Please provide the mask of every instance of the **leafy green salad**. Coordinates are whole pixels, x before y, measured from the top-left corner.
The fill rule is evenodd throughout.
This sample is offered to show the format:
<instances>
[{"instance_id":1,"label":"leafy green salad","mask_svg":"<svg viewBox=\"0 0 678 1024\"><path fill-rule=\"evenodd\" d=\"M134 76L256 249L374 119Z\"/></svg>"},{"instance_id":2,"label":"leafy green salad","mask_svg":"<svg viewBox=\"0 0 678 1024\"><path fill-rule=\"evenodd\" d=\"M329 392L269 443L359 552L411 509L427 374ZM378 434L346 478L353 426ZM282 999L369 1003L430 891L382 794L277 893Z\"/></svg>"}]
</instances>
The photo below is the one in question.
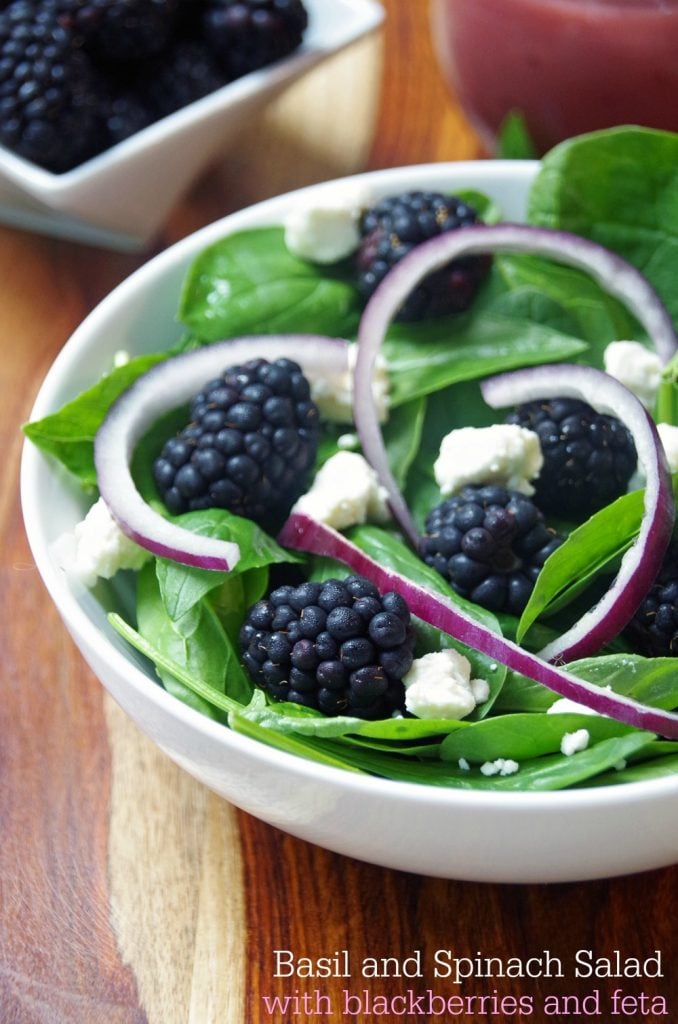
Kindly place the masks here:
<instances>
[{"instance_id":1,"label":"leafy green salad","mask_svg":"<svg viewBox=\"0 0 678 1024\"><path fill-rule=\"evenodd\" d=\"M293 702L273 699L254 685L242 659L239 637L247 611L273 589L289 582L346 579L354 570L331 557L291 550L251 520L217 507L171 515L159 499L151 467L164 441L186 421L186 404L148 430L134 452L133 471L138 489L148 504L197 535L237 543L241 558L228 573L185 565L166 557L148 556L138 570L124 570L94 586L114 628L153 666L161 684L178 699L229 728L274 747L326 765L394 780L473 789L541 791L648 780L678 773L678 746L654 733L578 707L556 714L548 712L559 697L551 689L414 616L415 657L451 648L469 659L472 675L488 683L487 697L462 719L422 718L407 713L371 720L339 714L328 715ZM496 253L474 301L466 312L390 325L383 348L389 383L389 410L382 431L391 470L419 530L442 497L433 471L443 437L456 428L504 422L506 412L493 409L483 400L479 382L495 374L546 364L578 363L602 369L604 350L614 340L631 339L651 344L630 310L581 270L530 254ZM184 337L165 352L130 358L57 412L24 427L29 439L73 474L94 502L98 494L93 441L112 404L142 375L171 356L227 339L253 335L308 334L355 340L364 306L350 258L320 266L289 252L281 224L232 234L199 253L188 273L177 305ZM570 232L606 246L643 272L678 328L678 135L623 127L570 140L544 156L529 193L527 224ZM434 567L425 563L393 522L362 523L346 530L349 541L381 565L441 596L488 629L536 653L571 626L604 593L642 526L643 483L579 523L547 517L564 542L546 559L522 614L493 612L461 597ZM595 655L569 663L568 671L586 681L668 712L678 708L678 662L672 657L647 657L622 633ZM359 446L352 423L321 422L316 470L339 451ZM678 426L678 360L665 366L653 412L654 420ZM505 213L478 190L461 194L487 224L502 222ZM563 746L564 736L583 733L587 740L572 751ZM513 764L511 772L490 767Z\"/></svg>"}]
</instances>

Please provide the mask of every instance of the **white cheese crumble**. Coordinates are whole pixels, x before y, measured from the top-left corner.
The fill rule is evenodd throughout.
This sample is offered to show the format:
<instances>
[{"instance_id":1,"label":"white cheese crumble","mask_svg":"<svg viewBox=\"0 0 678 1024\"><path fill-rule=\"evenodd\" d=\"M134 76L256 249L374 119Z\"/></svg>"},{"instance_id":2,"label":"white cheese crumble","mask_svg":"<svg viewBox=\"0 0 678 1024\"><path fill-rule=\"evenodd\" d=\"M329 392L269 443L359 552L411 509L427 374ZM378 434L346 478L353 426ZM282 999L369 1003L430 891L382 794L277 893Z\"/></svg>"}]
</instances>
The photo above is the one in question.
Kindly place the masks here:
<instances>
[{"instance_id":1,"label":"white cheese crumble","mask_svg":"<svg viewBox=\"0 0 678 1024\"><path fill-rule=\"evenodd\" d=\"M456 493L468 484L499 484L528 495L534 494L534 489L529 482L538 476L543 464L543 457L538 435L534 432L514 424L497 424L483 428L466 427L453 430L443 438L439 455L434 465L434 475L443 496L448 496Z\"/></svg>"},{"instance_id":2,"label":"white cheese crumble","mask_svg":"<svg viewBox=\"0 0 678 1024\"><path fill-rule=\"evenodd\" d=\"M546 714L580 714L593 716L598 715L598 712L568 698L558 698L547 710Z\"/></svg>"},{"instance_id":3,"label":"white cheese crumble","mask_svg":"<svg viewBox=\"0 0 678 1024\"><path fill-rule=\"evenodd\" d=\"M360 241L360 217L363 209L371 204L371 197L362 190L335 190L322 196L311 206L301 203L294 208L286 218L284 225L286 247L294 255L306 260L320 264L331 264L347 257L358 248Z\"/></svg>"},{"instance_id":4,"label":"white cheese crumble","mask_svg":"<svg viewBox=\"0 0 678 1024\"><path fill-rule=\"evenodd\" d=\"M466 771L470 771L470 765L467 759L463 758L458 758L458 766L460 770Z\"/></svg>"},{"instance_id":5,"label":"white cheese crumble","mask_svg":"<svg viewBox=\"0 0 678 1024\"><path fill-rule=\"evenodd\" d=\"M564 734L561 741L560 749L562 754L569 757L576 753L584 750L588 747L590 740L590 734L587 729L583 728L573 732Z\"/></svg>"},{"instance_id":6,"label":"white cheese crumble","mask_svg":"<svg viewBox=\"0 0 678 1024\"><path fill-rule=\"evenodd\" d=\"M665 423L658 423L657 429L671 472L678 472L678 426Z\"/></svg>"},{"instance_id":7,"label":"white cheese crumble","mask_svg":"<svg viewBox=\"0 0 678 1024\"><path fill-rule=\"evenodd\" d=\"M486 762L481 765L480 770L482 774L489 777L494 775L507 776L518 772L520 767L519 763L512 759L498 758L491 762Z\"/></svg>"},{"instance_id":8,"label":"white cheese crumble","mask_svg":"<svg viewBox=\"0 0 678 1024\"><path fill-rule=\"evenodd\" d=\"M125 350L119 350L114 353L113 360L113 368L119 368L129 363L131 358L130 353Z\"/></svg>"},{"instance_id":9,"label":"white cheese crumble","mask_svg":"<svg viewBox=\"0 0 678 1024\"><path fill-rule=\"evenodd\" d=\"M63 569L88 587L93 587L99 578L109 579L122 569L139 570L151 557L150 553L128 538L116 524L103 500L99 498L81 522L76 525L73 531L64 535L57 541L56 554Z\"/></svg>"},{"instance_id":10,"label":"white cheese crumble","mask_svg":"<svg viewBox=\"0 0 678 1024\"><path fill-rule=\"evenodd\" d=\"M489 697L489 685L483 680L471 680L471 663L456 650L448 649L442 651L429 653L415 660L404 678L406 708L411 714L423 719L441 719L459 720L471 713L478 703L484 702Z\"/></svg>"},{"instance_id":11,"label":"white cheese crumble","mask_svg":"<svg viewBox=\"0 0 678 1024\"><path fill-rule=\"evenodd\" d=\"M360 444L358 435L354 433L347 433L340 435L337 439L337 445L340 450L356 450Z\"/></svg>"},{"instance_id":12,"label":"white cheese crumble","mask_svg":"<svg viewBox=\"0 0 678 1024\"><path fill-rule=\"evenodd\" d=\"M347 353L348 357L346 370L339 376L328 379L319 376L309 375L309 382L311 389L311 397L318 407L323 418L340 423L353 423L353 377L357 354L357 345L349 344ZM375 362L372 384L372 393L379 421L383 423L388 417L389 383L387 362L380 353Z\"/></svg>"},{"instance_id":13,"label":"white cheese crumble","mask_svg":"<svg viewBox=\"0 0 678 1024\"><path fill-rule=\"evenodd\" d=\"M385 522L389 516L386 500L386 491L379 483L375 472L361 454L348 451L340 451L327 460L318 472L308 492L300 497L294 507L294 511L305 513L314 519L338 530L369 521Z\"/></svg>"},{"instance_id":14,"label":"white cheese crumble","mask_svg":"<svg viewBox=\"0 0 678 1024\"><path fill-rule=\"evenodd\" d=\"M657 354L649 350L637 341L623 340L610 343L604 351L604 367L607 373L619 381L641 400L644 406L650 410L654 405L661 378L661 363Z\"/></svg>"}]
</instances>

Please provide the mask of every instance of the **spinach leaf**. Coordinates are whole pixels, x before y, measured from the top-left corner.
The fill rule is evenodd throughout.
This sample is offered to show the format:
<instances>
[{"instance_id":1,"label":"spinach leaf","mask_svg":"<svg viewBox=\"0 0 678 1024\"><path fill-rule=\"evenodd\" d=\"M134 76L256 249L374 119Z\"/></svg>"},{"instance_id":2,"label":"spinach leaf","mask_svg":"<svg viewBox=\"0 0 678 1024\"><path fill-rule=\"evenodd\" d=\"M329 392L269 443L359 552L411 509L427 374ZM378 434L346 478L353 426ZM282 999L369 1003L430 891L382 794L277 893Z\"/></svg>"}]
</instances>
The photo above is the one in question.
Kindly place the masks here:
<instances>
[{"instance_id":1,"label":"spinach leaf","mask_svg":"<svg viewBox=\"0 0 678 1024\"><path fill-rule=\"evenodd\" d=\"M159 651L181 667L191 678L197 679L210 688L243 702L250 698L252 687L240 664L238 655L209 601L205 599L194 605L179 618L174 620L168 615L157 580L154 567L151 562L138 574L137 607L137 624L139 633ZM185 683L177 683L175 675L166 671L158 664L158 672L166 687L189 703L195 704L194 692L186 693Z\"/></svg>"},{"instance_id":2,"label":"spinach leaf","mask_svg":"<svg viewBox=\"0 0 678 1024\"><path fill-rule=\"evenodd\" d=\"M24 425L24 435L43 451L54 456L72 473L78 478L83 488L91 491L96 487L97 481L93 455L94 438L106 414L113 403L139 376L157 363L167 358L167 354L140 355L103 376L97 383L63 406L60 410L41 419Z\"/></svg>"},{"instance_id":3,"label":"spinach leaf","mask_svg":"<svg viewBox=\"0 0 678 1024\"><path fill-rule=\"evenodd\" d=\"M391 469L398 484L401 489L405 486L408 474L417 457L420 445L426 408L426 398L420 397L404 404L391 412L383 430L383 436Z\"/></svg>"},{"instance_id":4,"label":"spinach leaf","mask_svg":"<svg viewBox=\"0 0 678 1024\"><path fill-rule=\"evenodd\" d=\"M536 715L528 712L490 717L478 722L471 723L467 729L458 731L446 737L441 744L441 756L443 760L454 761L462 758L473 764L503 758L515 759L519 762L552 753L559 753L564 734L584 728L590 733L590 746L600 741L611 737L624 735L632 731L631 727L601 716L589 716L580 714Z\"/></svg>"},{"instance_id":5,"label":"spinach leaf","mask_svg":"<svg viewBox=\"0 0 678 1024\"><path fill-rule=\"evenodd\" d=\"M220 240L200 253L189 270L180 299L179 318L193 334L207 342L245 334L294 332L315 333L349 337L356 331L361 304L357 290L342 268L318 266L292 255L285 246L283 228L273 227L239 232Z\"/></svg>"},{"instance_id":6,"label":"spinach leaf","mask_svg":"<svg viewBox=\"0 0 678 1024\"><path fill-rule=\"evenodd\" d=\"M529 365L562 361L576 357L586 350L586 343L539 324L489 312L477 312L459 317L439 318L414 324L394 323L384 343L384 352L389 368L390 390L389 403L391 408L417 397L439 391L454 383L482 378L491 374Z\"/></svg>"},{"instance_id":7,"label":"spinach leaf","mask_svg":"<svg viewBox=\"0 0 678 1024\"><path fill-rule=\"evenodd\" d=\"M172 560L161 558L157 559L157 577L164 605L172 621L179 620L206 595L222 585L228 577L277 563L297 563L303 560L300 556L283 548L251 520L237 516L223 509L212 508L190 512L172 518L173 522L201 536L237 543L240 548L240 559L229 573L183 565Z\"/></svg>"},{"instance_id":8,"label":"spinach leaf","mask_svg":"<svg viewBox=\"0 0 678 1024\"><path fill-rule=\"evenodd\" d=\"M621 127L584 135L562 143L545 156L529 195L528 218L531 223L570 231L598 242L618 253L641 270L655 287L674 319L678 323L678 291L675 285L675 269L678 262L678 134L637 127Z\"/></svg>"}]
</instances>

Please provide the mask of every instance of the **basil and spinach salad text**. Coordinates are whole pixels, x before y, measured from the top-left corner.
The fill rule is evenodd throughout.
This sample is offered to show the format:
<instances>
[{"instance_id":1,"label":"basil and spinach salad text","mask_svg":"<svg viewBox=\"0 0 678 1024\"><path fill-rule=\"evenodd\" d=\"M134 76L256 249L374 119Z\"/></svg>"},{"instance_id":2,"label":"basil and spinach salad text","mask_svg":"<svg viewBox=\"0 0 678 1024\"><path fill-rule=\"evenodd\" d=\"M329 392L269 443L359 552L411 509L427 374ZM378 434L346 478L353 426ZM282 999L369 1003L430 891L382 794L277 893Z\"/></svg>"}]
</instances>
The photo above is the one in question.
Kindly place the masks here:
<instances>
[{"instance_id":1,"label":"basil and spinach salad text","mask_svg":"<svg viewBox=\"0 0 678 1024\"><path fill-rule=\"evenodd\" d=\"M653 779L678 772L677 744L603 716L579 713L547 714L557 694L416 619L416 656L452 647L469 658L473 674L489 683L489 697L462 721L398 716L375 721L324 715L296 704L269 700L251 681L241 661L238 637L245 612L270 589L271 581L344 579L351 571L341 563L288 550L252 522L219 508L185 512L176 521L199 534L238 543L242 557L229 573L190 567L159 557L95 587L116 630L152 664L163 686L174 696L226 726L271 746L324 764L395 780L465 788L539 791ZM495 254L486 280L467 313L390 326L384 349L390 383L389 416L382 428L391 467L418 527L441 497L432 471L442 437L455 428L504 421L482 399L478 382L493 374L542 364L579 363L601 368L605 346L617 339L647 340L629 312L581 271L530 255ZM324 267L299 259L286 249L282 225L233 233L202 252L191 267L179 298L178 317L186 333L169 352L133 357L60 410L24 428L29 438L51 457L57 458L95 499L94 437L111 404L143 373L168 356L232 337L295 332L355 339L363 305L348 260ZM560 145L544 158L529 194L527 223L567 231L601 243L643 271L678 325L678 135L624 127L581 137ZM602 592L640 529L643 490L633 490L579 524L553 523L566 540L546 561L522 616L494 614L461 598L436 570L425 564L391 524L355 526L346 532L350 540L375 560L452 601L489 628L536 652L570 625ZM581 678L665 710L678 708L678 670L673 657L642 657L622 635L595 656L570 663L568 670ZM148 503L160 509L150 467L163 440L186 419L183 408L156 425L137 447L133 466L137 486ZM663 373L654 418L678 426L678 363ZM350 426L323 422L317 467L341 449ZM502 211L481 192L460 193L488 224L502 221ZM590 735L585 749L562 753L562 735L584 729ZM481 764L511 758L520 769L510 774L480 772Z\"/></svg>"}]
</instances>

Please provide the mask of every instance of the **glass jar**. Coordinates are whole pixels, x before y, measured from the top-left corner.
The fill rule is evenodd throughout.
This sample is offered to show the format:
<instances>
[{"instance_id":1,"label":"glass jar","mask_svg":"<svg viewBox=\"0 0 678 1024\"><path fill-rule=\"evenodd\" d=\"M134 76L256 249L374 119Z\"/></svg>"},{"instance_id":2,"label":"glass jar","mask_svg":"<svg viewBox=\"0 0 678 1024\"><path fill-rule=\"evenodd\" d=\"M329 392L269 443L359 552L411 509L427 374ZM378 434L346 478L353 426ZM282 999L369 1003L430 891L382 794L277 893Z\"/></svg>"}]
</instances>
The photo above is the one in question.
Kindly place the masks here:
<instances>
[{"instance_id":1,"label":"glass jar","mask_svg":"<svg viewBox=\"0 0 678 1024\"><path fill-rule=\"evenodd\" d=\"M620 124L636 124L678 131L678 0L431 0L433 36L444 74L477 131L492 151L498 128L511 110L521 113L540 154L563 139L584 132Z\"/></svg>"}]
</instances>

